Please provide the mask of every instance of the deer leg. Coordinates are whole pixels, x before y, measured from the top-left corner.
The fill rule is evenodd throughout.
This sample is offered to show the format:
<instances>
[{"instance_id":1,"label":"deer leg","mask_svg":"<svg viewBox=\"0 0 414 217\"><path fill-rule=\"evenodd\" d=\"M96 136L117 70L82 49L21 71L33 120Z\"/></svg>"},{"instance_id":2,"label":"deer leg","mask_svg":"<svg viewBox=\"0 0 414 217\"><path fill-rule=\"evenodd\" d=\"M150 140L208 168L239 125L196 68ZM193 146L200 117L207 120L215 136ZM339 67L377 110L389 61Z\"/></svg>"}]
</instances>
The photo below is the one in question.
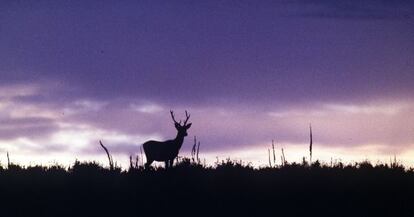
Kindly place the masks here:
<instances>
[{"instance_id":1,"label":"deer leg","mask_svg":"<svg viewBox=\"0 0 414 217\"><path fill-rule=\"evenodd\" d=\"M147 162L145 164L145 169L149 169L149 168L153 161L152 159L147 159Z\"/></svg>"},{"instance_id":2,"label":"deer leg","mask_svg":"<svg viewBox=\"0 0 414 217\"><path fill-rule=\"evenodd\" d=\"M174 167L173 166L174 159L172 159L168 162L170 162L170 167Z\"/></svg>"},{"instance_id":3,"label":"deer leg","mask_svg":"<svg viewBox=\"0 0 414 217\"><path fill-rule=\"evenodd\" d=\"M169 167L169 160L166 160L165 163L165 168L168 169Z\"/></svg>"}]
</instances>

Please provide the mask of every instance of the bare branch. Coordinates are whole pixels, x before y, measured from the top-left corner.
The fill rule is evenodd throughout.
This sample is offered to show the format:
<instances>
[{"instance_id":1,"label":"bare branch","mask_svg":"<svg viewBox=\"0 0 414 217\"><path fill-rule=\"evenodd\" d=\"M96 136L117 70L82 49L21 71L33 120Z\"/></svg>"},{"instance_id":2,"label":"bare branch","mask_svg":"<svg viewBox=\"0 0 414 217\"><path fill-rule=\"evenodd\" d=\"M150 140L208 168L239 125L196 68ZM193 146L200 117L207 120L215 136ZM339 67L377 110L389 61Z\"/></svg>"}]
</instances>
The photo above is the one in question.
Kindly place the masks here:
<instances>
[{"instance_id":1,"label":"bare branch","mask_svg":"<svg viewBox=\"0 0 414 217\"><path fill-rule=\"evenodd\" d=\"M310 157L309 163L310 161L310 165L312 165L312 151L313 139L312 132L312 128L311 124L309 124L310 134L310 143L309 147Z\"/></svg>"},{"instance_id":2,"label":"bare branch","mask_svg":"<svg viewBox=\"0 0 414 217\"><path fill-rule=\"evenodd\" d=\"M272 167L270 153L270 149L268 149L268 155L269 167Z\"/></svg>"},{"instance_id":3,"label":"bare branch","mask_svg":"<svg viewBox=\"0 0 414 217\"><path fill-rule=\"evenodd\" d=\"M130 169L133 169L134 168L133 164L132 155L130 155L130 160L129 158L130 162Z\"/></svg>"},{"instance_id":4,"label":"bare branch","mask_svg":"<svg viewBox=\"0 0 414 217\"><path fill-rule=\"evenodd\" d=\"M11 164L10 161L9 152L7 152L7 159L8 165L7 163L8 167L9 168Z\"/></svg>"},{"instance_id":5,"label":"bare branch","mask_svg":"<svg viewBox=\"0 0 414 217\"><path fill-rule=\"evenodd\" d=\"M99 142L101 146L105 151L107 155L109 163L110 169L111 170L115 169L114 168L113 160L111 155L110 154L108 150L103 144L100 140Z\"/></svg>"},{"instance_id":6,"label":"bare branch","mask_svg":"<svg viewBox=\"0 0 414 217\"><path fill-rule=\"evenodd\" d=\"M197 143L196 136L194 136L194 144L192 148L191 154L192 158L192 161L195 162L195 158L196 148Z\"/></svg>"},{"instance_id":7,"label":"bare branch","mask_svg":"<svg viewBox=\"0 0 414 217\"><path fill-rule=\"evenodd\" d=\"M200 147L200 142L199 140L197 148L196 157L198 164L200 163L199 153Z\"/></svg>"},{"instance_id":8,"label":"bare branch","mask_svg":"<svg viewBox=\"0 0 414 217\"><path fill-rule=\"evenodd\" d=\"M276 164L276 158L275 151L274 140L272 140L272 144L273 156L273 163L275 167Z\"/></svg>"}]
</instances>

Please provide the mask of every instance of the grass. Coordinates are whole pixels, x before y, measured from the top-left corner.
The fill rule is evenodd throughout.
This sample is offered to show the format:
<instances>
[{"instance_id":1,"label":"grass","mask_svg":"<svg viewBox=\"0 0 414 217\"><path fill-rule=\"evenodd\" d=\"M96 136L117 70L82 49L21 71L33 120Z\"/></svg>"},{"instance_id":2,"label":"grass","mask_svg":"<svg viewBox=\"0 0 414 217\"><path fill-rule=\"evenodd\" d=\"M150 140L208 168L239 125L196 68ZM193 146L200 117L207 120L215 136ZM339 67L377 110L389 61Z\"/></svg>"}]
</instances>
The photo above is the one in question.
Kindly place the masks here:
<instances>
[{"instance_id":1,"label":"grass","mask_svg":"<svg viewBox=\"0 0 414 217\"><path fill-rule=\"evenodd\" d=\"M414 171L397 164L390 165L384 164L373 165L367 161L350 165L338 164L326 165L316 161L310 167L305 161L301 164L293 163L278 167L253 168L251 165L229 160L218 162L214 167L207 167L184 158L172 169L155 168L147 171L140 167L133 166L127 170L103 168L98 162L76 162L68 168L57 165L47 167L37 166L22 167L11 163L8 168L0 167L1 216L165 216L327 216L414 216Z\"/></svg>"}]
</instances>

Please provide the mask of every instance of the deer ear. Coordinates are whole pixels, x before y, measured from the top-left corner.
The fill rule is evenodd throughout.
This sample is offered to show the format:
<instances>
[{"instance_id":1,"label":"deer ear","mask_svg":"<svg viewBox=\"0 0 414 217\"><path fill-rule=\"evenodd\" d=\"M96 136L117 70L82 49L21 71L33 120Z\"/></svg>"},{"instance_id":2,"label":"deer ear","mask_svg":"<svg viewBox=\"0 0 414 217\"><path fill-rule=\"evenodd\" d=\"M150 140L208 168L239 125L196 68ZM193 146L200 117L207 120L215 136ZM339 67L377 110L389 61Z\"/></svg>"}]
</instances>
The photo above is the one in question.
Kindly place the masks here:
<instances>
[{"instance_id":1,"label":"deer ear","mask_svg":"<svg viewBox=\"0 0 414 217\"><path fill-rule=\"evenodd\" d=\"M188 129L191 127L192 123L188 124L185 126L187 130Z\"/></svg>"}]
</instances>

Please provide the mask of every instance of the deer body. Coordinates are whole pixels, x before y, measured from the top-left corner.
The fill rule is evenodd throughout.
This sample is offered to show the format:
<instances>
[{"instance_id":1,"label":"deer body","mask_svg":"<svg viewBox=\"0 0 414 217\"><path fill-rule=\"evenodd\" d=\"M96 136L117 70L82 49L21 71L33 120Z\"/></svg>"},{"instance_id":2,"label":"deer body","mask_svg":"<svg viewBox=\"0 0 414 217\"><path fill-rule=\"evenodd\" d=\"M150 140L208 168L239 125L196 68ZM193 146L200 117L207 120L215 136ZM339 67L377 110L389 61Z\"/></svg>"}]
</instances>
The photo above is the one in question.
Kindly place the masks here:
<instances>
[{"instance_id":1,"label":"deer body","mask_svg":"<svg viewBox=\"0 0 414 217\"><path fill-rule=\"evenodd\" d=\"M181 142L176 140L170 140L162 142L158 141L149 141L144 143L143 146L147 159L147 164L151 164L153 160L154 161L164 161L167 165L168 163L172 164L173 160L178 156L179 150L181 147L183 142L183 138L182 137ZM150 165L145 165L148 166Z\"/></svg>"},{"instance_id":2,"label":"deer body","mask_svg":"<svg viewBox=\"0 0 414 217\"><path fill-rule=\"evenodd\" d=\"M187 125L187 122L190 116L186 113L187 118L183 125L181 125L181 120L179 123L175 121L174 115L171 110L171 115L177 130L177 135L175 139L161 142L159 141L148 141L143 144L143 148L147 159L145 166L147 168L151 165L153 161L161 161L165 162L166 168L172 166L174 160L178 155L179 151L182 146L184 139L184 137L188 135L186 130L191 127L191 123Z\"/></svg>"}]
</instances>

